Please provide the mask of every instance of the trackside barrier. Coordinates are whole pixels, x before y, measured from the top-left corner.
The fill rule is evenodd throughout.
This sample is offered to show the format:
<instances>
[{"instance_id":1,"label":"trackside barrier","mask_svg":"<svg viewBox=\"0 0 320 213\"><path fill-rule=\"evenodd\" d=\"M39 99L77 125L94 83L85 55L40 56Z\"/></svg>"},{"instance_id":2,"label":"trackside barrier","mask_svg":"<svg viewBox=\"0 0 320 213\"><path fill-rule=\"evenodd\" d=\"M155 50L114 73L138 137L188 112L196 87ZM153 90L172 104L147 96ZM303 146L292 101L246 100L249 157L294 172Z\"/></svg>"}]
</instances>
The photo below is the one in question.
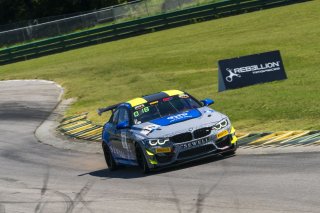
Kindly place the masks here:
<instances>
[{"instance_id":1,"label":"trackside barrier","mask_svg":"<svg viewBox=\"0 0 320 213\"><path fill-rule=\"evenodd\" d=\"M177 11L130 21L106 26L98 28L56 37L4 49L0 50L0 65L7 64L30 59L83 47L130 37L152 32L176 27L207 20L248 12L291 4L305 1L307 0L226 0L220 2L181 10Z\"/></svg>"}]
</instances>

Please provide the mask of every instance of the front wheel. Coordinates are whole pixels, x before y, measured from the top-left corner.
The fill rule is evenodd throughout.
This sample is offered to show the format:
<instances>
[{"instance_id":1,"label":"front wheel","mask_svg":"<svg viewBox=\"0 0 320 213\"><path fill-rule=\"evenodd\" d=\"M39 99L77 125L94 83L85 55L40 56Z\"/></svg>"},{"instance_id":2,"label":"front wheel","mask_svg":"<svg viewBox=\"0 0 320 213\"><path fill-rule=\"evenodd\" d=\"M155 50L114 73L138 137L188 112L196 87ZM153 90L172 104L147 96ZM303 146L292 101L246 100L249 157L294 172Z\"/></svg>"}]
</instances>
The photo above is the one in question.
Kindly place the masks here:
<instances>
[{"instance_id":1,"label":"front wheel","mask_svg":"<svg viewBox=\"0 0 320 213\"><path fill-rule=\"evenodd\" d=\"M140 146L141 145L136 145L136 155L139 166L142 170L144 174L146 174L150 172L150 168L149 167L146 159L142 149Z\"/></svg>"},{"instance_id":2,"label":"front wheel","mask_svg":"<svg viewBox=\"0 0 320 213\"><path fill-rule=\"evenodd\" d=\"M107 147L109 146L103 143L102 146L104 154L105 160L109 170L112 171L116 170L117 168L116 162L115 161L113 157L109 147Z\"/></svg>"}]
</instances>

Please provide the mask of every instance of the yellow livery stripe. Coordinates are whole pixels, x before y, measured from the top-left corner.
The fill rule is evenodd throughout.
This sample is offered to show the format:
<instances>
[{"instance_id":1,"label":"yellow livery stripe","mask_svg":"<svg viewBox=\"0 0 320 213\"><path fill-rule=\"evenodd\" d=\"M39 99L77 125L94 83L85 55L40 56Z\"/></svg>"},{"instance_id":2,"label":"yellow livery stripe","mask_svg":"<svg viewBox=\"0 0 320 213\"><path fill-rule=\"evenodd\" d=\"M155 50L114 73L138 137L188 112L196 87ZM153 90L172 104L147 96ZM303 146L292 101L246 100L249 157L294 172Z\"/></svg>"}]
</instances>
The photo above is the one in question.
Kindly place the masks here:
<instances>
[{"instance_id":1,"label":"yellow livery stripe","mask_svg":"<svg viewBox=\"0 0 320 213\"><path fill-rule=\"evenodd\" d=\"M235 132L235 130L233 126L232 127L230 133L230 134L234 134Z\"/></svg>"},{"instance_id":2,"label":"yellow livery stripe","mask_svg":"<svg viewBox=\"0 0 320 213\"><path fill-rule=\"evenodd\" d=\"M141 98L136 98L134 99L133 99L127 102L128 103L133 107L137 106L141 104L147 103L147 101L145 99Z\"/></svg>"},{"instance_id":3,"label":"yellow livery stripe","mask_svg":"<svg viewBox=\"0 0 320 213\"><path fill-rule=\"evenodd\" d=\"M238 138L235 136L233 136L232 139L231 144L233 144L237 142Z\"/></svg>"},{"instance_id":4,"label":"yellow livery stripe","mask_svg":"<svg viewBox=\"0 0 320 213\"><path fill-rule=\"evenodd\" d=\"M169 90L165 91L161 91L169 95L169 96L180 95L178 94L183 94L183 92L178 90Z\"/></svg>"}]
</instances>

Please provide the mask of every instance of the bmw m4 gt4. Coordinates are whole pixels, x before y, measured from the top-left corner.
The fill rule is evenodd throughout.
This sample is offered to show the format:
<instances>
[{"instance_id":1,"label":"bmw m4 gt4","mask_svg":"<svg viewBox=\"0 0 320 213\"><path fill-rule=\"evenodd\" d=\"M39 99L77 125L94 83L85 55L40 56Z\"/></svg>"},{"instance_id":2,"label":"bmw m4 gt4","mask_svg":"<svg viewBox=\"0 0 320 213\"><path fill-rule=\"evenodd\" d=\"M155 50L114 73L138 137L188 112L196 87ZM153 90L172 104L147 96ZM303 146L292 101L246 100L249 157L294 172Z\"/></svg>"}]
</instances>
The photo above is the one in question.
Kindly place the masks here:
<instances>
[{"instance_id":1,"label":"bmw m4 gt4","mask_svg":"<svg viewBox=\"0 0 320 213\"><path fill-rule=\"evenodd\" d=\"M118 165L139 165L145 173L158 168L191 161L219 154L225 155L234 154L237 148L237 139L235 132L228 117L208 107L215 102L212 100L206 99L199 101L187 93L177 90L169 90L137 98L98 110L99 115L107 111L113 111L109 121L104 125L102 135L102 146L106 162L110 170L115 170Z\"/></svg>"}]
</instances>

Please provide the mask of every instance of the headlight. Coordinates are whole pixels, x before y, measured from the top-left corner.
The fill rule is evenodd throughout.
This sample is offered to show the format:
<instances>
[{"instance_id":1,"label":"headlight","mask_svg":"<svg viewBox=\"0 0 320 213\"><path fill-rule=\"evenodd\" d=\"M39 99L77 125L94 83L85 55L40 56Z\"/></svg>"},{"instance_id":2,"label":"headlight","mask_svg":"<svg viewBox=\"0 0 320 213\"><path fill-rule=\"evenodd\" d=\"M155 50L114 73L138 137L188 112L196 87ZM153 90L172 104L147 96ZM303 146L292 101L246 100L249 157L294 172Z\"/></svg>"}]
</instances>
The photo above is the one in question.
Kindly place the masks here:
<instances>
[{"instance_id":1,"label":"headlight","mask_svg":"<svg viewBox=\"0 0 320 213\"><path fill-rule=\"evenodd\" d=\"M148 142L150 146L163 145L167 142L169 142L169 139L149 139Z\"/></svg>"},{"instance_id":2,"label":"headlight","mask_svg":"<svg viewBox=\"0 0 320 213\"><path fill-rule=\"evenodd\" d=\"M158 140L149 140L149 144L152 146L156 146L158 144Z\"/></svg>"},{"instance_id":3,"label":"headlight","mask_svg":"<svg viewBox=\"0 0 320 213\"><path fill-rule=\"evenodd\" d=\"M226 118L222 120L215 124L212 128L214 130L219 130L227 126L228 124L228 122Z\"/></svg>"}]
</instances>

